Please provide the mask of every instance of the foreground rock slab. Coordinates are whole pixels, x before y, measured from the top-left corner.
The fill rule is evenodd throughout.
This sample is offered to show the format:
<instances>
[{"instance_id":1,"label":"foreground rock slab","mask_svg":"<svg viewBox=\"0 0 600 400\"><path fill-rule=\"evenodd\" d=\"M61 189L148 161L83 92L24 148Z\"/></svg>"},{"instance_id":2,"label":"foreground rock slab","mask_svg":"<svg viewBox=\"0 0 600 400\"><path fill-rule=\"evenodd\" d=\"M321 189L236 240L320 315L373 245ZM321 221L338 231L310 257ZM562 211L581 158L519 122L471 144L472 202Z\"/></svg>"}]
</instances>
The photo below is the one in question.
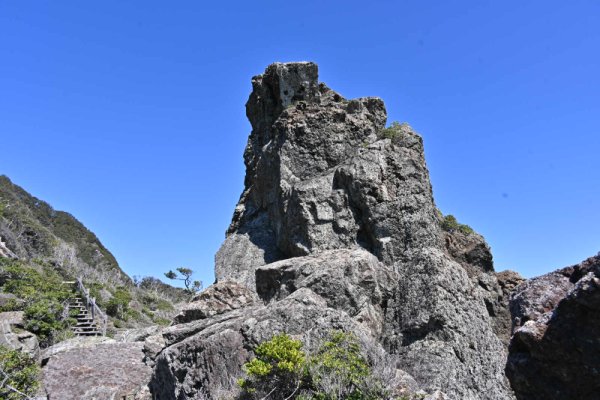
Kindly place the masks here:
<instances>
[{"instance_id":1,"label":"foreground rock slab","mask_svg":"<svg viewBox=\"0 0 600 400\"><path fill-rule=\"evenodd\" d=\"M152 371L143 361L143 343L123 343L110 342L83 345L60 351L56 350L54 354L49 357L43 371L42 383L49 399L72 400L98 400L121 399L125 397L138 400L148 400L152 399L147 387Z\"/></svg>"}]
</instances>

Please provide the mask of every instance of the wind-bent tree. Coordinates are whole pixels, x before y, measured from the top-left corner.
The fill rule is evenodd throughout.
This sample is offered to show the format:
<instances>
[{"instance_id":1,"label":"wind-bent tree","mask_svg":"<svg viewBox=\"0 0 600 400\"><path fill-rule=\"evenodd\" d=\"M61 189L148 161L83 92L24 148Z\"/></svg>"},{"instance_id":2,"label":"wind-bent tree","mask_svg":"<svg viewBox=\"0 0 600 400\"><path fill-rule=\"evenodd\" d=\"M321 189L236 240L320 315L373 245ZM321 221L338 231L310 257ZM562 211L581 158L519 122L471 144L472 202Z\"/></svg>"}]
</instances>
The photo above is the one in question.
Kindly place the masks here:
<instances>
[{"instance_id":1,"label":"wind-bent tree","mask_svg":"<svg viewBox=\"0 0 600 400\"><path fill-rule=\"evenodd\" d=\"M171 270L164 274L168 279L175 280L181 280L183 281L187 291L191 293L195 293L201 290L203 285L201 281L197 280L192 281L193 270L184 267L180 267L175 270L178 271L181 276L180 276L175 272Z\"/></svg>"}]
</instances>

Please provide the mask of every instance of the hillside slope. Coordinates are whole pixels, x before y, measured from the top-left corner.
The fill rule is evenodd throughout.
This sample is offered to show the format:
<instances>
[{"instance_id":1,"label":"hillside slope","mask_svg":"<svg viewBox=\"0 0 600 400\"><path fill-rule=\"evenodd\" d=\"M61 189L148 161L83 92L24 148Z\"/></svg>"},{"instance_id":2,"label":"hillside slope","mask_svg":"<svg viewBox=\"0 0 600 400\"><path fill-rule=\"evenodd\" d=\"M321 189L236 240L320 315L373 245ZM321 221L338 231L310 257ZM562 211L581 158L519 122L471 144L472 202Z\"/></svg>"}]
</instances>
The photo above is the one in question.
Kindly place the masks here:
<instances>
[{"instance_id":1,"label":"hillside slope","mask_svg":"<svg viewBox=\"0 0 600 400\"><path fill-rule=\"evenodd\" d=\"M99 305L109 316L109 333L115 333L122 328L134 328L158 324L167 325L176 312L175 304L189 299L189 294L181 289L170 286L153 277L148 277L132 280L120 267L116 259L97 237L71 214L56 210L46 202L33 196L3 175L0 179L0 296L9 300L0 302L0 311L25 311L27 329L39 336L42 346L47 346L68 337L67 322L62 314L63 303L71 294L71 287L66 287L62 282L81 278Z\"/></svg>"}]
</instances>

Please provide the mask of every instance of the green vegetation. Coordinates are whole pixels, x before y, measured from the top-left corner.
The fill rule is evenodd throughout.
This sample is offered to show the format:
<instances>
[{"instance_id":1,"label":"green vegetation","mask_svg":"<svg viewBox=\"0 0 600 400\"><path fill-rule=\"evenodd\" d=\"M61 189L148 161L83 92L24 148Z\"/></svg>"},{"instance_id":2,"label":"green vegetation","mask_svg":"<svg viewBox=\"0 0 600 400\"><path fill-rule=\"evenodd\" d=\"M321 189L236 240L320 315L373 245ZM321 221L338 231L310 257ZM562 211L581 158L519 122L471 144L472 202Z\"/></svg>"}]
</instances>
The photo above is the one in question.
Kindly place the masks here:
<instances>
[{"instance_id":1,"label":"green vegetation","mask_svg":"<svg viewBox=\"0 0 600 400\"><path fill-rule=\"evenodd\" d=\"M66 330L71 322L68 316L63 315L65 308L65 302L72 294L71 288L62 285L63 278L49 265L41 263L29 265L19 261L4 258L0 258L0 290L17 296L22 300L10 302L3 307L1 311L24 311L26 329L38 335L42 346L52 344L61 333Z\"/></svg>"},{"instance_id":2,"label":"green vegetation","mask_svg":"<svg viewBox=\"0 0 600 400\"><path fill-rule=\"evenodd\" d=\"M378 132L378 137L380 138L391 139L395 143L399 142L402 139L405 132L411 129L409 125L405 122L401 123L394 121L387 127L383 129Z\"/></svg>"},{"instance_id":3,"label":"green vegetation","mask_svg":"<svg viewBox=\"0 0 600 400\"><path fill-rule=\"evenodd\" d=\"M366 360L362 355L360 346L356 337L352 334L334 330L331 334L330 339L322 344L316 355L311 358L309 368L312 384L316 391L314 398L321 400L351 399L355 400L364 399L379 399L383 392L383 388L372 375L371 370Z\"/></svg>"},{"instance_id":4,"label":"green vegetation","mask_svg":"<svg viewBox=\"0 0 600 400\"><path fill-rule=\"evenodd\" d=\"M124 287L118 287L113 294L113 295L107 303L106 306L106 311L108 315L125 321L128 319L129 305L132 299L130 292Z\"/></svg>"},{"instance_id":5,"label":"green vegetation","mask_svg":"<svg viewBox=\"0 0 600 400\"><path fill-rule=\"evenodd\" d=\"M353 400L372 400L385 398L386 394L382 384L374 377L370 366L362 354L358 340L353 334L340 331L332 331L328 339L321 344L315 354L307 355L302 349L303 343L285 334L275 335L271 340L261 343L255 350L256 357L243 366L247 378L237 381L242 390L241 399L259 399L266 398L272 393L277 393L277 397L293 399L338 400L344 399Z\"/></svg>"},{"instance_id":6,"label":"green vegetation","mask_svg":"<svg viewBox=\"0 0 600 400\"><path fill-rule=\"evenodd\" d=\"M77 250L78 257L91 266L99 264L98 253L102 255L103 268L107 270L118 270L120 276L126 279L113 255L101 244L97 237L69 213L54 210L49 204L32 196L20 187L14 184L5 176L0 176L0 203L4 204L4 211L0 216L10 222L14 230L21 232L22 243L30 254L51 256L57 243L57 239L61 239L67 243L74 245Z\"/></svg>"},{"instance_id":7,"label":"green vegetation","mask_svg":"<svg viewBox=\"0 0 600 400\"><path fill-rule=\"evenodd\" d=\"M175 280L183 280L187 291L190 293L196 293L202 289L202 282L197 280L193 281L191 277L193 273L193 270L183 267L175 269L181 274L180 278L178 274L171 270L164 274L168 279Z\"/></svg>"},{"instance_id":8,"label":"green vegetation","mask_svg":"<svg viewBox=\"0 0 600 400\"><path fill-rule=\"evenodd\" d=\"M456 218L452 215L446 215L441 222L441 226L444 231L449 232L453 232L458 231L466 235L474 233L474 230L468 225L462 224L458 222Z\"/></svg>"},{"instance_id":9,"label":"green vegetation","mask_svg":"<svg viewBox=\"0 0 600 400\"><path fill-rule=\"evenodd\" d=\"M34 360L26 354L0 346L0 398L8 400L21 400L35 395L38 387L38 382L39 368Z\"/></svg>"},{"instance_id":10,"label":"green vegetation","mask_svg":"<svg viewBox=\"0 0 600 400\"><path fill-rule=\"evenodd\" d=\"M261 343L255 350L256 357L247 363L243 367L247 375L247 379L241 379L237 382L243 390L243 398L254 399L259 399L275 390L283 399L297 392L304 382L304 375L306 367L306 356L302 349L302 342L293 339L286 334L275 335L271 340Z\"/></svg>"},{"instance_id":11,"label":"green vegetation","mask_svg":"<svg viewBox=\"0 0 600 400\"><path fill-rule=\"evenodd\" d=\"M47 346L72 335L67 328L72 321L65 313L66 300L74 295L72 285L63 285L62 281L73 281L78 277L84 277L84 284L100 308L105 311L116 328L135 328L152 324L168 324L175 311L173 303L189 300L190 291L199 289L201 283L191 281L191 270L181 269L188 290L173 287L151 277L145 277L135 283L121 271L115 259L94 234L68 213L54 210L49 204L32 196L5 176L0 175L0 221L11 233L9 246L14 247L16 241L20 261L0 258L0 292L15 294L16 298L4 300L0 311L25 311L26 328L38 336L42 346Z\"/></svg>"}]
</instances>

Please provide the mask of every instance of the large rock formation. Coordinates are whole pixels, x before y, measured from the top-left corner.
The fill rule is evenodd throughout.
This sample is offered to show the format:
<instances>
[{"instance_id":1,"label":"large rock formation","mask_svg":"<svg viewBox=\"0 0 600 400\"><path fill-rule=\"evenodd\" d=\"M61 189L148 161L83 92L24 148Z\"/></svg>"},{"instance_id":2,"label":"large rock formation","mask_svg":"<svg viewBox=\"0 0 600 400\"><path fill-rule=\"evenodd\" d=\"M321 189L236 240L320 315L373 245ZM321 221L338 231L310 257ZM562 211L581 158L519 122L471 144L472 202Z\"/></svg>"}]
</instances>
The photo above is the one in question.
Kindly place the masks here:
<instances>
[{"instance_id":1,"label":"large rock formation","mask_svg":"<svg viewBox=\"0 0 600 400\"><path fill-rule=\"evenodd\" d=\"M459 248L446 243L434 203L421 138L406 125L385 132L386 109L378 97L347 100L318 81L317 65L310 63L275 64L252 80L253 89L246 107L252 129L244 155L247 170L244 188L225 241L216 257L216 276L219 285L244 285L263 299L236 304L221 297L238 290L217 290L207 299L226 312L212 311L208 305L196 304L198 320L190 321L193 311L182 317L181 323L147 339L147 361L156 367L151 388L159 399L180 399L200 397L218 398L231 389L254 345L283 330L311 344L332 329L352 330L359 336L374 365L391 365L393 371L381 371L399 391L423 389L430 393L439 389L456 399L512 399L512 394L503 374L505 351L492 327L493 323L486 302L491 290L481 290L483 280L495 291L495 302L502 294L495 277L487 244Z\"/></svg>"},{"instance_id":2,"label":"large rock formation","mask_svg":"<svg viewBox=\"0 0 600 400\"><path fill-rule=\"evenodd\" d=\"M529 400L555 400L564 399L595 400L600 398L600 255L588 259L577 265L559 270L528 281L518 286L511 299L511 309L515 331L510 344L510 350L506 370L518 399Z\"/></svg>"}]
</instances>

